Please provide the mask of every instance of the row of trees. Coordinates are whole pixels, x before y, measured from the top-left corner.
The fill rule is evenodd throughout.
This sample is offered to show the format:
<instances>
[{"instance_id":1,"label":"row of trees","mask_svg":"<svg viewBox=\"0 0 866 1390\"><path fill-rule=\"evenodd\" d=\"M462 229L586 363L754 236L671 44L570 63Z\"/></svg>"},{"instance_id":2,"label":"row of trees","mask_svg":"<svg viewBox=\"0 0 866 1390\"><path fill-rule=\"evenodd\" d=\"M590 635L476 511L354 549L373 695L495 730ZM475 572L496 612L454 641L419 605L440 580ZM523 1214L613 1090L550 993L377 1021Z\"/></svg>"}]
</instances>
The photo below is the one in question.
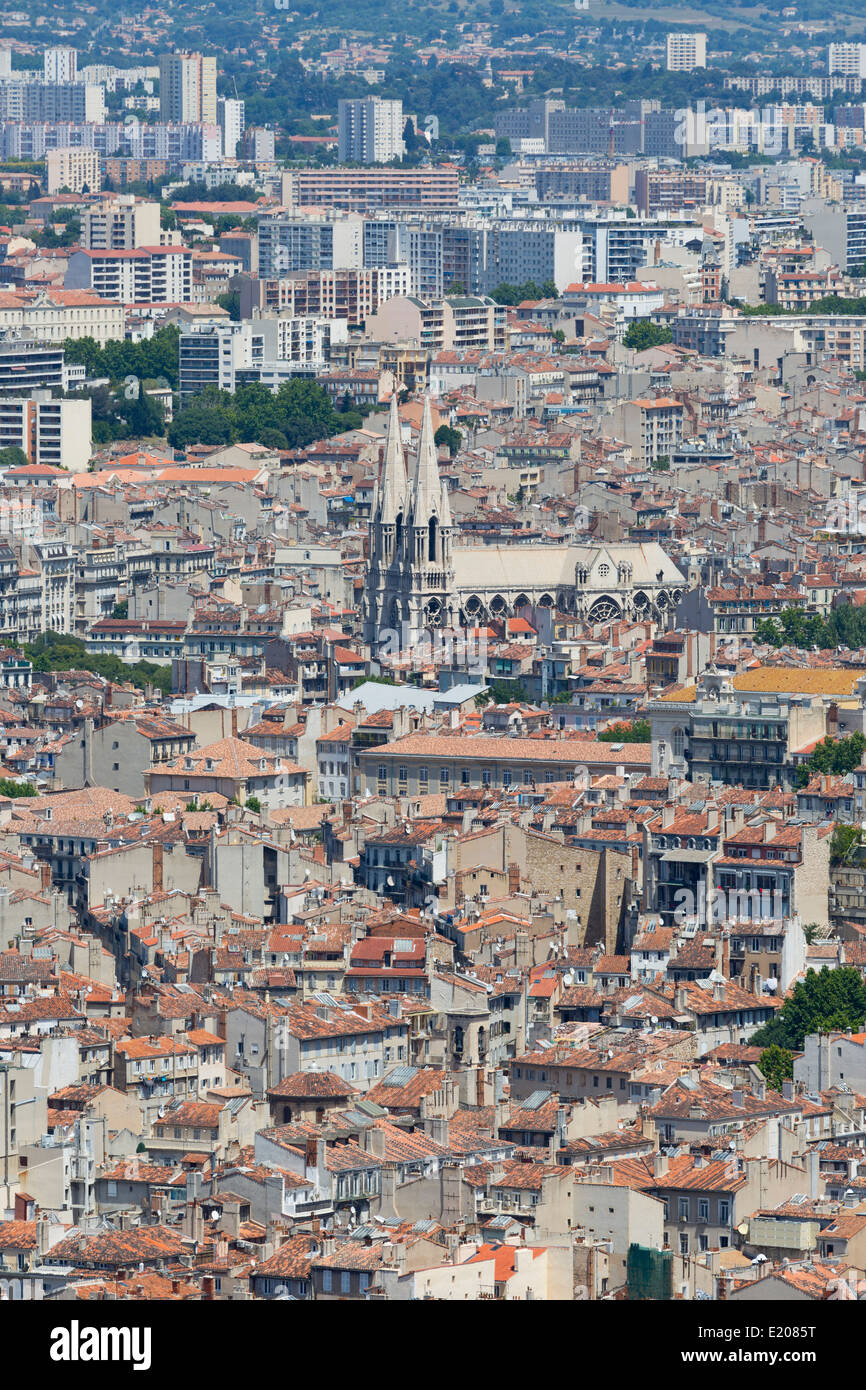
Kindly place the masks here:
<instances>
[{"instance_id":1,"label":"row of trees","mask_svg":"<svg viewBox=\"0 0 866 1390\"><path fill-rule=\"evenodd\" d=\"M91 337L64 340L65 360L69 363L84 364L88 377L106 377L113 383L120 383L131 376L141 381L163 379L174 390L178 385L179 355L179 329L174 325L168 325L154 333L151 338L136 342L125 340L111 340L102 347Z\"/></svg>"},{"instance_id":2,"label":"row of trees","mask_svg":"<svg viewBox=\"0 0 866 1390\"><path fill-rule=\"evenodd\" d=\"M866 644L866 609L843 604L824 617L818 614L808 614L797 608L787 608L776 618L763 619L756 624L755 641L778 647L789 645L804 649L828 650L842 645L854 649Z\"/></svg>"},{"instance_id":3,"label":"row of trees","mask_svg":"<svg viewBox=\"0 0 866 1390\"><path fill-rule=\"evenodd\" d=\"M90 672L116 683L132 682L139 690L151 685L165 696L171 695L171 668L143 660L127 666L118 656L90 653L81 639L68 634L60 634L50 630L39 636L35 642L24 647L24 654L32 662L34 671L40 672L77 670Z\"/></svg>"},{"instance_id":4,"label":"row of trees","mask_svg":"<svg viewBox=\"0 0 866 1390\"><path fill-rule=\"evenodd\" d=\"M325 390L311 380L295 379L283 383L275 393L259 382L243 386L233 394L211 388L188 401L178 413L168 430L168 441L174 448L183 449L192 444L221 445L239 442L257 442L274 449L298 449L337 433L360 427L364 417L361 411L349 408L337 410Z\"/></svg>"}]
</instances>

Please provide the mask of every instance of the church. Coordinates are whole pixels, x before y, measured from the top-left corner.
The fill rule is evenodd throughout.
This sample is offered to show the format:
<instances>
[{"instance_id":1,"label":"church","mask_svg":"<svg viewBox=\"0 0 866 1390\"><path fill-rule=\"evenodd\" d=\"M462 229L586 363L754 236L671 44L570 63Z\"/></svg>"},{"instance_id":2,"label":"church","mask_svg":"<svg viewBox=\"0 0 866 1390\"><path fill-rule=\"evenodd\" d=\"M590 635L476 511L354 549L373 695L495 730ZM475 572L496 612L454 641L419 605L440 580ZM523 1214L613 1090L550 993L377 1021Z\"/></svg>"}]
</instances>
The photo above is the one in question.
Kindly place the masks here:
<instances>
[{"instance_id":1,"label":"church","mask_svg":"<svg viewBox=\"0 0 866 1390\"><path fill-rule=\"evenodd\" d=\"M417 453L408 472L396 400L394 396L369 523L369 559L363 608L364 640L375 650L388 633L406 633L411 647L433 629L472 628L492 618L512 616L528 605L546 606L599 623L617 619L653 619L664 624L686 590L686 580L658 543L575 544L570 542L499 545L455 545L447 489L440 477L429 399L425 400Z\"/></svg>"}]
</instances>

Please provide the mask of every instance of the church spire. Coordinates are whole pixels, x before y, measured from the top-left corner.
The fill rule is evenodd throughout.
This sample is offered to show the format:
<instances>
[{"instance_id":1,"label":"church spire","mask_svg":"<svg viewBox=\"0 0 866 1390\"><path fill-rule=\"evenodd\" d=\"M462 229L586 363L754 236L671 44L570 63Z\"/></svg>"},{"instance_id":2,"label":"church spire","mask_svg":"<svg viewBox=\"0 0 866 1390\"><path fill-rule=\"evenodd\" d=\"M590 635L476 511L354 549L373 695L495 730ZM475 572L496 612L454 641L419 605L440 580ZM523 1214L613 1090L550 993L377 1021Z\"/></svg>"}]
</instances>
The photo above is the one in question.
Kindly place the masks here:
<instances>
[{"instance_id":1,"label":"church spire","mask_svg":"<svg viewBox=\"0 0 866 1390\"><path fill-rule=\"evenodd\" d=\"M415 526L425 526L433 513L441 522L442 501L441 496L442 489L438 465L438 454L434 439L434 433L429 395L425 397L419 442L412 485L412 510Z\"/></svg>"},{"instance_id":2,"label":"church spire","mask_svg":"<svg viewBox=\"0 0 866 1390\"><path fill-rule=\"evenodd\" d=\"M404 510L407 487L407 476L405 460L402 446L401 427L397 402L396 388L392 393L389 420L383 451L383 463L379 483L378 505L380 522L384 524L394 524L400 512Z\"/></svg>"}]
</instances>

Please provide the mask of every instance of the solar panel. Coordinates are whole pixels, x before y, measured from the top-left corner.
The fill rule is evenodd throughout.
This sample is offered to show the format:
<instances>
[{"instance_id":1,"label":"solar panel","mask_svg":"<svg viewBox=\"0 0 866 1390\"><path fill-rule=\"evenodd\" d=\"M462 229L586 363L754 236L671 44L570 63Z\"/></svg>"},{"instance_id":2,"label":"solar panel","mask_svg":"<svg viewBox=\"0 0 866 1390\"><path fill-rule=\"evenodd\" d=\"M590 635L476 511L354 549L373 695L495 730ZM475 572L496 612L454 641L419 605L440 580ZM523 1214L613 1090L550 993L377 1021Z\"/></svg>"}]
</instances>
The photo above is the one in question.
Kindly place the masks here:
<instances>
[{"instance_id":1,"label":"solar panel","mask_svg":"<svg viewBox=\"0 0 866 1390\"><path fill-rule=\"evenodd\" d=\"M536 1090L528 1098L520 1103L520 1108L528 1110L534 1110L540 1108L550 1097L552 1093L548 1090Z\"/></svg>"},{"instance_id":2,"label":"solar panel","mask_svg":"<svg viewBox=\"0 0 866 1390\"><path fill-rule=\"evenodd\" d=\"M382 1080L381 1084L388 1087L402 1088L410 1083L417 1074L419 1069L413 1066L404 1065L396 1067Z\"/></svg>"}]
</instances>

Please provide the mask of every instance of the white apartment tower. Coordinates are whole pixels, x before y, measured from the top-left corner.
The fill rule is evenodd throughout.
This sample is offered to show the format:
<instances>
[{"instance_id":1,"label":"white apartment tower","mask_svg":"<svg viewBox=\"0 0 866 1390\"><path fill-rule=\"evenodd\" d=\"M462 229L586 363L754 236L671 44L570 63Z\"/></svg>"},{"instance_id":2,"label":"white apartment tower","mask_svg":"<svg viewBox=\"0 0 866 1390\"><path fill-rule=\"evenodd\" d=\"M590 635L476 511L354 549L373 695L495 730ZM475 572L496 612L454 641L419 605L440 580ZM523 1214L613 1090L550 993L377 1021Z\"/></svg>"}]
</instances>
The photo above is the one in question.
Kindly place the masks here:
<instances>
[{"instance_id":1,"label":"white apartment tower","mask_svg":"<svg viewBox=\"0 0 866 1390\"><path fill-rule=\"evenodd\" d=\"M245 125L245 114L244 101L240 99L220 98L217 103L218 121L222 135L222 153L225 158L236 158L240 142L244 133Z\"/></svg>"},{"instance_id":2,"label":"white apartment tower","mask_svg":"<svg viewBox=\"0 0 866 1390\"><path fill-rule=\"evenodd\" d=\"M338 138L338 153L340 161L351 161L369 164L384 163L403 157L405 150L403 138L404 120L401 100L386 100L375 96L361 99L340 99L338 106L339 127Z\"/></svg>"},{"instance_id":3,"label":"white apartment tower","mask_svg":"<svg viewBox=\"0 0 866 1390\"><path fill-rule=\"evenodd\" d=\"M836 75L851 76L862 78L866 77L866 45L859 43L844 42L830 44L828 52L828 72L830 76Z\"/></svg>"},{"instance_id":4,"label":"white apartment tower","mask_svg":"<svg viewBox=\"0 0 866 1390\"><path fill-rule=\"evenodd\" d=\"M690 72L696 69L706 67L706 49L707 37L705 33L676 32L667 34L667 43L666 67L669 72Z\"/></svg>"},{"instance_id":5,"label":"white apartment tower","mask_svg":"<svg viewBox=\"0 0 866 1390\"><path fill-rule=\"evenodd\" d=\"M71 83L77 81L77 50L66 45L45 49L43 57L44 82L54 84Z\"/></svg>"},{"instance_id":6,"label":"white apartment tower","mask_svg":"<svg viewBox=\"0 0 866 1390\"><path fill-rule=\"evenodd\" d=\"M160 119L165 122L217 124L217 81L216 58L203 56L197 53L178 53L159 56L160 80Z\"/></svg>"}]
</instances>

